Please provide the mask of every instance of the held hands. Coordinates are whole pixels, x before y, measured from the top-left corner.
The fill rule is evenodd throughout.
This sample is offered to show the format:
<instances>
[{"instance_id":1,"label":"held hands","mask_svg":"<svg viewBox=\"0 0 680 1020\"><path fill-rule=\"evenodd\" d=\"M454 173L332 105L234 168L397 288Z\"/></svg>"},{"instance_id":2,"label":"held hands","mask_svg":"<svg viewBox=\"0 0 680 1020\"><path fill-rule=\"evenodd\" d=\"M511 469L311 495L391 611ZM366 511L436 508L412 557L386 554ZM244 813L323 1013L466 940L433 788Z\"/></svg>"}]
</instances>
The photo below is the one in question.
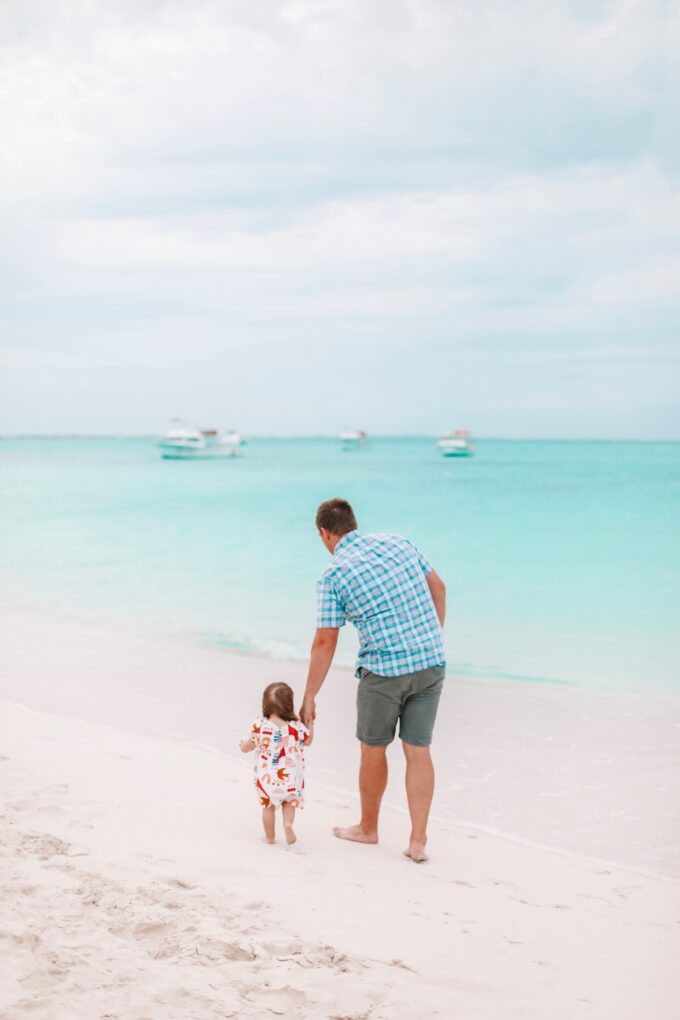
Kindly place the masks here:
<instances>
[{"instance_id":1,"label":"held hands","mask_svg":"<svg viewBox=\"0 0 680 1020\"><path fill-rule=\"evenodd\" d=\"M314 698L308 697L306 696L303 700L300 710L300 715L302 723L309 729L312 729L316 716L316 708Z\"/></svg>"}]
</instances>

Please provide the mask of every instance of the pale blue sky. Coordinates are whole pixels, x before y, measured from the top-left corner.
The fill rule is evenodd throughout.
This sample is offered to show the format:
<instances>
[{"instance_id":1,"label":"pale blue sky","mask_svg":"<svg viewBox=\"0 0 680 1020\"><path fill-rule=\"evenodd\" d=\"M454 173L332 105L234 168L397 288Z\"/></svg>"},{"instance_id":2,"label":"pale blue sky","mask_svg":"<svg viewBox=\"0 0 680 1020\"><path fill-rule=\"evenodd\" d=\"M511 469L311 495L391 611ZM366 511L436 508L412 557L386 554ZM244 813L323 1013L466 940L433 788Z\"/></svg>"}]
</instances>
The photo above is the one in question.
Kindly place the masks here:
<instances>
[{"instance_id":1,"label":"pale blue sky","mask_svg":"<svg viewBox=\"0 0 680 1020\"><path fill-rule=\"evenodd\" d=\"M468 425L479 435L680 438L680 143L680 4L658 0L623 2L462 2L458 0L180 0L107 3L102 0L5 0L0 9L0 101L2 108L0 279L0 432L154 433L173 415L255 434L332 434L351 424L376 433L438 433L454 425Z\"/></svg>"}]
</instances>

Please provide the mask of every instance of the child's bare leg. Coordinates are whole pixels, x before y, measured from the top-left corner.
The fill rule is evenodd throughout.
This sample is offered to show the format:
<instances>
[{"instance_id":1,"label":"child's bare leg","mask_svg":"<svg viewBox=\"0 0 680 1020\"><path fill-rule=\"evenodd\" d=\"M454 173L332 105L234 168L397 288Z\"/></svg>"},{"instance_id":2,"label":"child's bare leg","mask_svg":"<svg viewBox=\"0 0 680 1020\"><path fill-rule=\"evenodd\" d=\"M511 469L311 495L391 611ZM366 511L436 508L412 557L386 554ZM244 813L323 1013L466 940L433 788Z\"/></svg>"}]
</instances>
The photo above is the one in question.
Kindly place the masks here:
<instances>
[{"instance_id":1,"label":"child's bare leg","mask_svg":"<svg viewBox=\"0 0 680 1020\"><path fill-rule=\"evenodd\" d=\"M273 805L271 805L263 808L263 824L265 835L265 842L272 844L275 842L275 809Z\"/></svg>"},{"instance_id":2,"label":"child's bare leg","mask_svg":"<svg viewBox=\"0 0 680 1020\"><path fill-rule=\"evenodd\" d=\"M296 836L293 828L293 824L295 816L295 806L288 801L282 803L281 807L285 836L287 844L291 845L296 842Z\"/></svg>"}]
</instances>

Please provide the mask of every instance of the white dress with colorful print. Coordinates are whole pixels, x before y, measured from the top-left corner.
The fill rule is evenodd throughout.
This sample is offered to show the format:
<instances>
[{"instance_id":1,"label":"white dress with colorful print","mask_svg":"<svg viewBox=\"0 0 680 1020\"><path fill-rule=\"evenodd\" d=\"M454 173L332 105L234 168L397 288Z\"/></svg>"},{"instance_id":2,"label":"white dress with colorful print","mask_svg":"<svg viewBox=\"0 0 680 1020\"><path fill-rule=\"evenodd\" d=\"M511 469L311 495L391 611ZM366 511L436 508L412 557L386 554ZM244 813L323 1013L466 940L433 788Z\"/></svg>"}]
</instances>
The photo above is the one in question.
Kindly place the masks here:
<instances>
[{"instance_id":1,"label":"white dress with colorful print","mask_svg":"<svg viewBox=\"0 0 680 1020\"><path fill-rule=\"evenodd\" d=\"M265 807L272 806L277 807L286 800L296 807L304 807L304 757L303 746L309 735L309 731L300 721L291 721L280 727L266 718L260 717L253 724L249 738L255 743L255 784L261 804Z\"/></svg>"}]
</instances>

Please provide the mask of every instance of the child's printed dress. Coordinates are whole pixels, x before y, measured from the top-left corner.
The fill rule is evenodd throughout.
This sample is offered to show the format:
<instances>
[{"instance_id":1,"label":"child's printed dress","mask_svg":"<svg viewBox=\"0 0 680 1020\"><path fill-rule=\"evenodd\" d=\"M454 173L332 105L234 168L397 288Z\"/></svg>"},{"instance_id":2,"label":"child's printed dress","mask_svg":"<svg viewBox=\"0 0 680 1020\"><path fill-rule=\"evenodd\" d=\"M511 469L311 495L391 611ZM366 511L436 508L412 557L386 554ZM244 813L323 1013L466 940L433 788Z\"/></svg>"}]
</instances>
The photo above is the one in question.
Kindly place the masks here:
<instances>
[{"instance_id":1,"label":"child's printed dress","mask_svg":"<svg viewBox=\"0 0 680 1020\"><path fill-rule=\"evenodd\" d=\"M249 738L255 743L256 762L254 767L256 788L262 807L277 806L286 801L297 807L304 807L304 757L303 746L310 732L300 721L290 721L280 728L267 718L258 718L253 724Z\"/></svg>"}]
</instances>

